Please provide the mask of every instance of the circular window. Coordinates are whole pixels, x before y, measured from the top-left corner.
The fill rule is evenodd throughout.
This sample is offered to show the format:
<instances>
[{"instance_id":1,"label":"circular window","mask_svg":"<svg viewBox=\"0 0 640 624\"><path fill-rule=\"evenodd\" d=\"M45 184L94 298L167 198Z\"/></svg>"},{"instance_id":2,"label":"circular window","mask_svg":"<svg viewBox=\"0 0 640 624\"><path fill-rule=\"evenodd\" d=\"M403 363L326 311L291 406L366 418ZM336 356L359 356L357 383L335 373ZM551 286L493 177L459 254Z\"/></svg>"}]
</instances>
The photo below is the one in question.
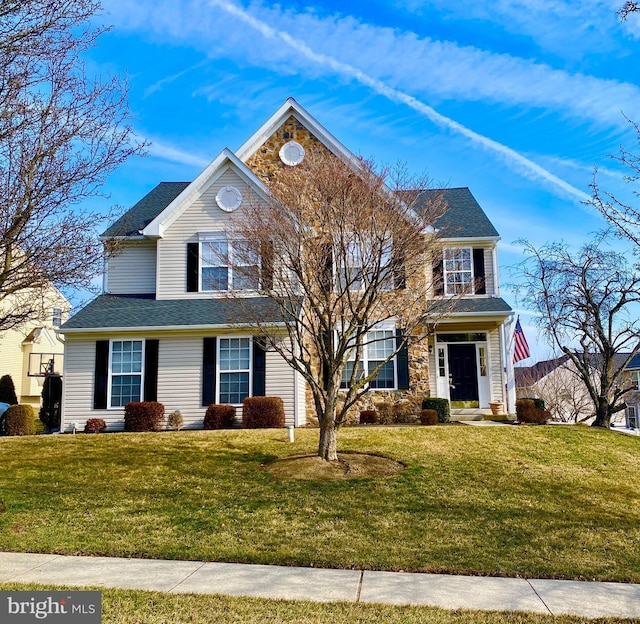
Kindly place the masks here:
<instances>
[{"instance_id":1,"label":"circular window","mask_svg":"<svg viewBox=\"0 0 640 624\"><path fill-rule=\"evenodd\" d=\"M242 204L242 194L235 186L223 186L218 192L216 196L216 202L221 209L227 212L231 212L237 209Z\"/></svg>"},{"instance_id":2,"label":"circular window","mask_svg":"<svg viewBox=\"0 0 640 624\"><path fill-rule=\"evenodd\" d=\"M298 165L303 161L305 154L304 148L298 143L294 141L290 141L282 146L279 152L279 156L282 162L287 165L292 166Z\"/></svg>"}]
</instances>

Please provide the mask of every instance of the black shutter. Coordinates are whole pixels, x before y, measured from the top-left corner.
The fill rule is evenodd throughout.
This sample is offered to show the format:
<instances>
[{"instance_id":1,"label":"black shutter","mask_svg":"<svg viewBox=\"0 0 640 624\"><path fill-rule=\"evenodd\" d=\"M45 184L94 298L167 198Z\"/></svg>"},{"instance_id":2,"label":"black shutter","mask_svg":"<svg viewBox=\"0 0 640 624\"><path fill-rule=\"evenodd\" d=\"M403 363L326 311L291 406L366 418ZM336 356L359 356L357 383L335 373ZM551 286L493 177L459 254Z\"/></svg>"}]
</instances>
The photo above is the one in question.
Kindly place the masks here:
<instances>
[{"instance_id":1,"label":"black shutter","mask_svg":"<svg viewBox=\"0 0 640 624\"><path fill-rule=\"evenodd\" d=\"M261 273L260 277L262 289L268 291L273 289L273 272L274 252L272 243L265 243L262 246L261 252L262 258Z\"/></svg>"},{"instance_id":2,"label":"black shutter","mask_svg":"<svg viewBox=\"0 0 640 624\"><path fill-rule=\"evenodd\" d=\"M187 286L187 292L198 292L199 278L198 272L199 270L199 243L187 243L187 274L186 278Z\"/></svg>"},{"instance_id":3,"label":"black shutter","mask_svg":"<svg viewBox=\"0 0 640 624\"><path fill-rule=\"evenodd\" d=\"M485 266L484 257L484 249L480 248L473 248L473 255L474 276L475 288L475 294L486 294Z\"/></svg>"},{"instance_id":4,"label":"black shutter","mask_svg":"<svg viewBox=\"0 0 640 624\"><path fill-rule=\"evenodd\" d=\"M202 388L202 406L207 406L215 402L216 364L216 337L203 338L203 365Z\"/></svg>"},{"instance_id":5,"label":"black shutter","mask_svg":"<svg viewBox=\"0 0 640 624\"><path fill-rule=\"evenodd\" d=\"M265 396L266 390L266 353L264 340L258 337L253 338L252 387L252 396Z\"/></svg>"},{"instance_id":6,"label":"black shutter","mask_svg":"<svg viewBox=\"0 0 640 624\"><path fill-rule=\"evenodd\" d=\"M437 251L434 253L433 270L433 286L435 295L444 295L445 289L444 290L443 254L441 251Z\"/></svg>"},{"instance_id":7,"label":"black shutter","mask_svg":"<svg viewBox=\"0 0 640 624\"><path fill-rule=\"evenodd\" d=\"M409 390L409 373L408 348L405 343L398 352L396 358L397 362L397 387L401 390ZM396 329L396 347L400 346L404 338L404 333L402 329Z\"/></svg>"},{"instance_id":8,"label":"black shutter","mask_svg":"<svg viewBox=\"0 0 640 624\"><path fill-rule=\"evenodd\" d=\"M157 401L158 377L158 365L159 339L145 340L145 356L144 379L144 401Z\"/></svg>"},{"instance_id":9,"label":"black shutter","mask_svg":"<svg viewBox=\"0 0 640 624\"><path fill-rule=\"evenodd\" d=\"M109 353L109 340L100 340L96 342L95 361L94 384L94 409L107 409L107 404L108 367Z\"/></svg>"}]
</instances>

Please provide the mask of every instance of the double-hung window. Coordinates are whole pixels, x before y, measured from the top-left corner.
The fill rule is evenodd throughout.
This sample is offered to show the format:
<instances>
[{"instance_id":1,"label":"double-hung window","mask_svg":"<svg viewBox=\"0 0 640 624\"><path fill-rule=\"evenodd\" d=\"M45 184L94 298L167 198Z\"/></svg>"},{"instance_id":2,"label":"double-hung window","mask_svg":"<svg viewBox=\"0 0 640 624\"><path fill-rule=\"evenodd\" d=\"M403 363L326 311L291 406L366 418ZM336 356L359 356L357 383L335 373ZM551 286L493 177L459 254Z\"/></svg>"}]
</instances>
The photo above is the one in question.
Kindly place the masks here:
<instances>
[{"instance_id":1,"label":"double-hung window","mask_svg":"<svg viewBox=\"0 0 640 624\"><path fill-rule=\"evenodd\" d=\"M344 368L341 383L341 388L348 388L353 370L357 366L356 378L362 377L365 370L368 377L374 370L393 354L396 348L396 341L394 327L375 327L377 328L367 333L363 340L363 344L360 350L360 358L356 363L355 347L351 352ZM380 368L375 376L369 383L370 389L395 389L397 385L397 358L394 356Z\"/></svg>"},{"instance_id":2,"label":"double-hung window","mask_svg":"<svg viewBox=\"0 0 640 624\"><path fill-rule=\"evenodd\" d=\"M231 239L224 236L206 236L200 243L200 291L258 290L259 286L260 265L259 258L247 245L245 241L238 239Z\"/></svg>"},{"instance_id":3,"label":"double-hung window","mask_svg":"<svg viewBox=\"0 0 640 624\"><path fill-rule=\"evenodd\" d=\"M250 396L251 380L251 339L247 337L240 337L236 338L218 338L218 403L223 404L240 405L246 397Z\"/></svg>"},{"instance_id":4,"label":"double-hung window","mask_svg":"<svg viewBox=\"0 0 640 624\"><path fill-rule=\"evenodd\" d=\"M110 380L109 407L123 407L130 401L142 401L142 391L144 340L112 340L110 348L110 357L109 372Z\"/></svg>"},{"instance_id":5,"label":"double-hung window","mask_svg":"<svg viewBox=\"0 0 640 624\"><path fill-rule=\"evenodd\" d=\"M339 250L338 273L338 283L341 290L359 291L375 281L379 282L381 290L389 290L393 289L392 254L392 246L390 241L380 243L377 249L375 245L361 240L344 241L344 250Z\"/></svg>"},{"instance_id":6,"label":"double-hung window","mask_svg":"<svg viewBox=\"0 0 640 624\"><path fill-rule=\"evenodd\" d=\"M444 276L443 274L445 294L449 295L466 293L473 294L473 283L474 279L472 255L472 248L445 248L443 258Z\"/></svg>"}]
</instances>

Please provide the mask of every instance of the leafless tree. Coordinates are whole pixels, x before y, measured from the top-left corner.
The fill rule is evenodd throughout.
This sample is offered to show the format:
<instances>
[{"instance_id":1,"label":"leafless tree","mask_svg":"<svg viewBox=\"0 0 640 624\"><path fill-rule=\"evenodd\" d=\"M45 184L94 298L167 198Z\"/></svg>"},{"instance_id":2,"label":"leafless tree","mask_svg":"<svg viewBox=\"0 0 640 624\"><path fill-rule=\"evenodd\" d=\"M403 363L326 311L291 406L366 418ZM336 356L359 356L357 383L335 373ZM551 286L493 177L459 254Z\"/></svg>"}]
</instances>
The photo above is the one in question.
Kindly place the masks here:
<instances>
[{"instance_id":1,"label":"leafless tree","mask_svg":"<svg viewBox=\"0 0 640 624\"><path fill-rule=\"evenodd\" d=\"M621 8L617 12L621 19L622 20L626 20L631 13L640 12L640 4L637 2L631 0L627 0Z\"/></svg>"},{"instance_id":2,"label":"leafless tree","mask_svg":"<svg viewBox=\"0 0 640 624\"><path fill-rule=\"evenodd\" d=\"M109 215L97 214L78 207L83 200L96 195L109 174L130 156L141 151L142 146L134 140L128 124L127 86L118 78L92 79L86 75L82 57L105 29L90 27L89 21L101 7L95 0L4 0L0 5L0 330L11 328L42 314L42 292L51 284L57 287L86 287L101 270L102 247L96 236L96 227Z\"/></svg>"},{"instance_id":3,"label":"leafless tree","mask_svg":"<svg viewBox=\"0 0 640 624\"><path fill-rule=\"evenodd\" d=\"M629 265L624 255L605 248L608 236L604 233L598 235L593 242L585 244L576 255L563 243L550 243L538 248L525 241L520 241L524 246L526 258L519 266L518 273L522 283L517 289L525 304L540 314L536 321L542 333L568 357L591 399L595 416L594 426L609 427L612 415L624 408L623 396L632 388L622 382L624 368L640 347L640 321L630 308L640 300L640 274ZM614 355L628 352L626 360L615 363Z\"/></svg>"},{"instance_id":4,"label":"leafless tree","mask_svg":"<svg viewBox=\"0 0 640 624\"><path fill-rule=\"evenodd\" d=\"M246 243L244 266L257 265L256 257L262 258L260 291L276 305L284 322L283 331L260 325L269 343L308 383L320 428L318 455L326 460L337 460L336 440L339 427L344 423L349 409L366 393L384 368L402 349L425 338L435 321L450 308L433 300L432 254L437 254L438 240L432 224L443 211L442 193L418 191L424 186L410 181L401 167L377 173L372 163L361 159L349 164L323 152L309 152L302 164L279 171L270 182L271 201L249 206L234 227L235 234ZM366 368L361 365L364 348L378 352ZM376 331L386 320L396 331Z\"/></svg>"}]
</instances>

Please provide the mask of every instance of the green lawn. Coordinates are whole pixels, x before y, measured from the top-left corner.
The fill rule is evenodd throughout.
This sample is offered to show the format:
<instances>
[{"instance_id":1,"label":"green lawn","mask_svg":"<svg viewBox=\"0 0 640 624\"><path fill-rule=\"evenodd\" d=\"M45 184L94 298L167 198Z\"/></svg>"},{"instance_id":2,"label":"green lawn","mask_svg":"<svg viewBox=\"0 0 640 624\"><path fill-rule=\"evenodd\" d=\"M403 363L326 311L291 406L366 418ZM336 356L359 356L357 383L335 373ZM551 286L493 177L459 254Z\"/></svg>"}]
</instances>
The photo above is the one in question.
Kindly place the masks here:
<instances>
[{"instance_id":1,"label":"green lawn","mask_svg":"<svg viewBox=\"0 0 640 624\"><path fill-rule=\"evenodd\" d=\"M322 603L220 596L171 594L145 591L100 589L102 596L102 624L109 624L218 624L279 624L286 622L301 624L414 624L633 624L633 620L618 618L591 619L572 616L554 616L517 612L489 612L458 610L445 610L440 608L342 603ZM53 588L34 585L0 583L0 590L40 590Z\"/></svg>"},{"instance_id":2,"label":"green lawn","mask_svg":"<svg viewBox=\"0 0 640 624\"><path fill-rule=\"evenodd\" d=\"M0 439L0 550L247 562L272 564L626 581L640 582L640 438L583 427L526 427L480 428L452 425L435 427L348 428L340 431L339 449L383 454L404 462L408 470L392 478L318 482L278 479L260 469L263 463L295 453L314 452L318 430L296 430L296 444L287 444L285 430L43 436Z\"/></svg>"}]
</instances>

